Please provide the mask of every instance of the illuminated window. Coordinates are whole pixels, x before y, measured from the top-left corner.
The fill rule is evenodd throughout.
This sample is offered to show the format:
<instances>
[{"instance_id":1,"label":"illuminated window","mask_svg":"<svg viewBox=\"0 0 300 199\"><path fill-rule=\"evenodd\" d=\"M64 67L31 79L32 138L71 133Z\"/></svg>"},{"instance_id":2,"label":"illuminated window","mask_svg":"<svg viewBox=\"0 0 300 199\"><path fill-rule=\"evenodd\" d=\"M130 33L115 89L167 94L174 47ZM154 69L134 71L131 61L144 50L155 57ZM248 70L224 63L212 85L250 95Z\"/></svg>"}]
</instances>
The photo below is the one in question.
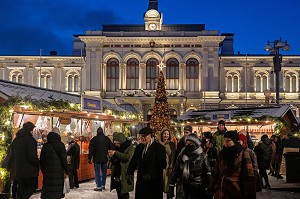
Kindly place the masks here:
<instances>
[{"instance_id":1,"label":"illuminated window","mask_svg":"<svg viewBox=\"0 0 300 199\"><path fill-rule=\"evenodd\" d=\"M10 73L10 79L12 82L23 83L23 76L21 71L17 70L12 70Z\"/></svg>"},{"instance_id":2,"label":"illuminated window","mask_svg":"<svg viewBox=\"0 0 300 199\"><path fill-rule=\"evenodd\" d=\"M139 83L139 63L137 59L130 59L127 61L126 70L126 89L138 89Z\"/></svg>"},{"instance_id":3,"label":"illuminated window","mask_svg":"<svg viewBox=\"0 0 300 199\"><path fill-rule=\"evenodd\" d=\"M113 58L110 58L107 63L106 84L106 91L111 92L116 92L119 87L119 61L117 59Z\"/></svg>"},{"instance_id":4,"label":"illuminated window","mask_svg":"<svg viewBox=\"0 0 300 199\"><path fill-rule=\"evenodd\" d=\"M80 79L79 72L75 70L71 70L67 72L66 77L67 85L67 89L65 89L69 92L79 92L80 90Z\"/></svg>"},{"instance_id":5,"label":"illuminated window","mask_svg":"<svg viewBox=\"0 0 300 199\"><path fill-rule=\"evenodd\" d=\"M239 75L236 73L232 72L228 74L226 78L227 79L226 84L226 91L229 92L239 92Z\"/></svg>"},{"instance_id":6,"label":"illuminated window","mask_svg":"<svg viewBox=\"0 0 300 199\"><path fill-rule=\"evenodd\" d=\"M297 88L298 84L297 85L298 79L298 78L294 72L288 72L286 73L285 74L285 79L284 83L285 81L284 89L285 87L285 92L297 92Z\"/></svg>"},{"instance_id":7,"label":"illuminated window","mask_svg":"<svg viewBox=\"0 0 300 199\"><path fill-rule=\"evenodd\" d=\"M268 89L268 76L265 74L267 73L261 72L257 73L256 72L255 81L255 91L258 92L263 92Z\"/></svg>"},{"instance_id":8,"label":"illuminated window","mask_svg":"<svg viewBox=\"0 0 300 199\"><path fill-rule=\"evenodd\" d=\"M199 62L195 59L189 59L186 64L186 91L191 92L195 92L199 91Z\"/></svg>"},{"instance_id":9,"label":"illuminated window","mask_svg":"<svg viewBox=\"0 0 300 199\"><path fill-rule=\"evenodd\" d=\"M146 64L146 89L150 90L154 90L156 89L156 85L159 74L159 70L158 65L159 63L157 59L152 58L148 60Z\"/></svg>"},{"instance_id":10,"label":"illuminated window","mask_svg":"<svg viewBox=\"0 0 300 199\"><path fill-rule=\"evenodd\" d=\"M170 59L168 59L166 63L166 89L178 89L179 87L179 63L176 59L172 58Z\"/></svg>"}]
</instances>

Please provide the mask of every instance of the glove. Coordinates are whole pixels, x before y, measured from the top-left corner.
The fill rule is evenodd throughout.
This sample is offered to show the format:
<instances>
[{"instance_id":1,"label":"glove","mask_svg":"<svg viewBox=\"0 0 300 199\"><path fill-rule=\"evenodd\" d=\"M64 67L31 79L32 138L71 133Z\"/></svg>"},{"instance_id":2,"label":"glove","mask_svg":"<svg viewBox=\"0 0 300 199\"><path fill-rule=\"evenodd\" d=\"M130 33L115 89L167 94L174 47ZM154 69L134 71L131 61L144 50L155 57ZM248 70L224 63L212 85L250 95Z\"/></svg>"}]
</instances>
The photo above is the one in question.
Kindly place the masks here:
<instances>
[{"instance_id":1,"label":"glove","mask_svg":"<svg viewBox=\"0 0 300 199\"><path fill-rule=\"evenodd\" d=\"M132 185L132 182L133 184L134 179L133 175L127 174L126 175L126 180L128 185Z\"/></svg>"},{"instance_id":2,"label":"glove","mask_svg":"<svg viewBox=\"0 0 300 199\"><path fill-rule=\"evenodd\" d=\"M90 158L88 161L89 164L92 164L92 162Z\"/></svg>"},{"instance_id":3,"label":"glove","mask_svg":"<svg viewBox=\"0 0 300 199\"><path fill-rule=\"evenodd\" d=\"M169 198L173 198L175 195L174 190L174 186L169 186Z\"/></svg>"},{"instance_id":4,"label":"glove","mask_svg":"<svg viewBox=\"0 0 300 199\"><path fill-rule=\"evenodd\" d=\"M143 176L143 180L146 182L150 182L151 181L151 177L150 174L146 174Z\"/></svg>"}]
</instances>

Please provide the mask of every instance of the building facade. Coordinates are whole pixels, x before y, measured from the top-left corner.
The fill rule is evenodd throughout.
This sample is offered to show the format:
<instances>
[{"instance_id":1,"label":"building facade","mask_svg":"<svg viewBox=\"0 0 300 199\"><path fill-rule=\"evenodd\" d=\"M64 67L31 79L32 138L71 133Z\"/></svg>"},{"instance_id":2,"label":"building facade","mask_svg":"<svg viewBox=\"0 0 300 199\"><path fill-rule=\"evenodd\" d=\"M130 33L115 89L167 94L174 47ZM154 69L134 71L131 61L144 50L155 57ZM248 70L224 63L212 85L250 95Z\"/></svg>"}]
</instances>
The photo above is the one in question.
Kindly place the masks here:
<instances>
[{"instance_id":1,"label":"building facade","mask_svg":"<svg viewBox=\"0 0 300 199\"><path fill-rule=\"evenodd\" d=\"M146 121L150 118L155 96L156 84L158 79L159 65L163 66L169 105L172 117L175 118L190 109L205 109L260 106L275 104L275 75L273 71L273 55L250 55L234 54L233 44L235 35L231 33L221 33L216 30L206 30L204 24L178 24L173 25L163 24L163 15L159 12L157 0L149 0L148 8L144 14L144 24L138 25L103 25L102 30L86 31L85 35L74 35L74 47L72 56L59 56L55 55L43 56L0 56L0 78L6 80L28 84L67 92L97 96L117 104L132 104ZM280 104L290 104L298 117L300 104L299 88L300 56L282 56L282 70L280 74Z\"/></svg>"}]
</instances>

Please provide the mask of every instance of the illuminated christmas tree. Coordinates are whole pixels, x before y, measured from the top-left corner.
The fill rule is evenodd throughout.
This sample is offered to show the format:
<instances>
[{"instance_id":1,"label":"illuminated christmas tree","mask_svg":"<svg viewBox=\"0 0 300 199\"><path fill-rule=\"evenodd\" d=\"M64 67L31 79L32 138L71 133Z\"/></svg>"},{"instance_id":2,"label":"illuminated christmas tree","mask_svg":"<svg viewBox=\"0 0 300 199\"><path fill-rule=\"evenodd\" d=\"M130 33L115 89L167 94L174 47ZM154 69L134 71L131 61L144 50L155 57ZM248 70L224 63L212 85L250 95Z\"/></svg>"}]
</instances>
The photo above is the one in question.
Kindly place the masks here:
<instances>
[{"instance_id":1,"label":"illuminated christmas tree","mask_svg":"<svg viewBox=\"0 0 300 199\"><path fill-rule=\"evenodd\" d=\"M153 130L156 135L163 129L166 128L170 129L170 127L171 121L169 108L167 98L165 87L165 83L164 76L162 70L163 65L161 62L160 66L160 70L159 75L156 92L155 103L153 109L153 113L150 122L150 126Z\"/></svg>"}]
</instances>

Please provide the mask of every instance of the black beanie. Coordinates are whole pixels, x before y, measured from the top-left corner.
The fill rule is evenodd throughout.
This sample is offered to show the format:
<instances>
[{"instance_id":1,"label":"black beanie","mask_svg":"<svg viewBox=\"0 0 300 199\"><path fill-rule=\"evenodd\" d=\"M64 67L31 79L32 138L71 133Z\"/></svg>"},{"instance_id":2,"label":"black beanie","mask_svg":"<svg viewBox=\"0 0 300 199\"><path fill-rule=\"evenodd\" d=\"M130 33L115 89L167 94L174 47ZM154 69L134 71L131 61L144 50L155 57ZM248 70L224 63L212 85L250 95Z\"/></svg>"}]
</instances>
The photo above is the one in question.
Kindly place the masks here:
<instances>
[{"instance_id":1,"label":"black beanie","mask_svg":"<svg viewBox=\"0 0 300 199\"><path fill-rule=\"evenodd\" d=\"M225 121L224 120L220 120L219 122L218 120L218 125L222 124L223 125L225 126Z\"/></svg>"},{"instance_id":2,"label":"black beanie","mask_svg":"<svg viewBox=\"0 0 300 199\"><path fill-rule=\"evenodd\" d=\"M238 131L227 131L224 135L224 139L226 137L231 139L235 144L237 144L239 140L239 136L237 132Z\"/></svg>"}]
</instances>

